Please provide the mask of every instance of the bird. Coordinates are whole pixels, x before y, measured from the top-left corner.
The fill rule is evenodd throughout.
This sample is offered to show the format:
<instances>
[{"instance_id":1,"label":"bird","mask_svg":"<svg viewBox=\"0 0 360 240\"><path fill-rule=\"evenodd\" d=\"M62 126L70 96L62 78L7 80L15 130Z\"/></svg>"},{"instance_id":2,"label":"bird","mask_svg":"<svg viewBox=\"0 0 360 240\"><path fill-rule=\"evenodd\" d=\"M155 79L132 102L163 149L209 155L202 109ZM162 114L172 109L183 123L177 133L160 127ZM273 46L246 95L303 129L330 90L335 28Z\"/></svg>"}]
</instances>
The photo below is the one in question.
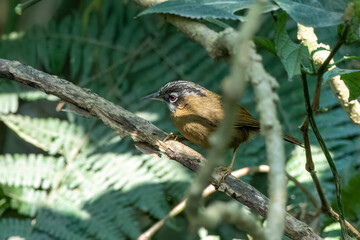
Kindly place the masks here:
<instances>
[{"instance_id":1,"label":"bird","mask_svg":"<svg viewBox=\"0 0 360 240\"><path fill-rule=\"evenodd\" d=\"M169 82L163 86L156 92L143 97L147 99L160 101L166 103L169 109L172 122L184 138L189 141L204 148L210 148L209 137L217 128L224 115L222 97L218 94L211 91L193 82L181 80ZM249 140L252 135L260 132L260 123L243 107L237 104L237 116L230 142L228 147L234 150L230 166L220 169L224 172L219 183L225 180L226 176L231 174L237 150L239 145ZM283 135L283 140L304 147L301 141L289 135ZM174 136L171 132L165 140Z\"/></svg>"}]
</instances>

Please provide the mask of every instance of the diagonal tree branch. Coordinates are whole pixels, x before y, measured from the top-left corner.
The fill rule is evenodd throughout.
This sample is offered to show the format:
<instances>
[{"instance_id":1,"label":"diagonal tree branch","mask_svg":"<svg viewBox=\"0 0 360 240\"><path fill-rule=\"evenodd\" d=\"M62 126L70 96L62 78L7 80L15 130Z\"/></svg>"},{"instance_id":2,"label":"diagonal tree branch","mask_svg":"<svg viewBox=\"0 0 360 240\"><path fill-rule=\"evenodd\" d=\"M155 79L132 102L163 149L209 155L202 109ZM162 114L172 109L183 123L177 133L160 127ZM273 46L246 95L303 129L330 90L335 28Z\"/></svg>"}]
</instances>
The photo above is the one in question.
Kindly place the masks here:
<instances>
[{"instance_id":1,"label":"diagonal tree branch","mask_svg":"<svg viewBox=\"0 0 360 240\"><path fill-rule=\"evenodd\" d=\"M0 59L0 78L7 78L58 97L64 102L69 103L78 108L101 120L104 124L117 131L123 136L129 135L133 140L137 148L146 153L159 155L163 154L176 161L193 171L197 171L205 160L201 154L179 142L173 141L167 141L165 144L162 140L167 134L159 129L148 121L139 117L132 113L108 101L94 93L79 87L68 81L24 65L15 61ZM265 217L267 213L269 199L250 185L230 175L225 180L220 189L233 198L254 210L258 214ZM304 223L296 219L287 213L286 216L285 235L293 239L321 239ZM213 181L218 182L215 178Z\"/></svg>"}]
</instances>

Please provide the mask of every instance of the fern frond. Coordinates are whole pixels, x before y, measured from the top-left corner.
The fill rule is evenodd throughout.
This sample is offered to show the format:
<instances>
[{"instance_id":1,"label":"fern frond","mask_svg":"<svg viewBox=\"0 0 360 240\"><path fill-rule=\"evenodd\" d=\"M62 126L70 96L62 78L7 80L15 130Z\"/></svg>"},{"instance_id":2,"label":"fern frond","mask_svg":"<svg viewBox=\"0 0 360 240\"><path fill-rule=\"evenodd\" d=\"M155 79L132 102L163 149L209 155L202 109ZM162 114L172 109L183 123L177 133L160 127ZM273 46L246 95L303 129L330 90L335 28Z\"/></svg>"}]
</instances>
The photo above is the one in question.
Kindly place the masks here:
<instances>
[{"instance_id":1,"label":"fern frond","mask_svg":"<svg viewBox=\"0 0 360 240\"><path fill-rule=\"evenodd\" d=\"M55 96L51 95L49 95L41 91L35 90L29 90L27 91L22 91L18 93L18 97L23 100L28 101L34 101L41 100L45 99L49 101L59 101L59 98Z\"/></svg>"},{"instance_id":2,"label":"fern frond","mask_svg":"<svg viewBox=\"0 0 360 240\"><path fill-rule=\"evenodd\" d=\"M105 235L110 235L108 239L111 239L111 235L116 236L123 237L127 236L133 239L137 238L140 234L140 226L137 213L134 208L127 206L128 202L127 196L120 192L110 191L98 198L93 201L89 202L84 208L88 211L92 218L86 223L86 228L89 233L92 233L100 238L104 231L108 233ZM101 231L98 230L102 227Z\"/></svg>"},{"instance_id":3,"label":"fern frond","mask_svg":"<svg viewBox=\"0 0 360 240\"><path fill-rule=\"evenodd\" d=\"M5 155L0 155L0 165L2 166L0 169L0 181L1 185L11 186L16 187L32 187L38 189L49 190L54 185L56 173L62 170L64 166L64 159L47 156L31 154L30 155L18 154L11 155L7 154Z\"/></svg>"},{"instance_id":4,"label":"fern frond","mask_svg":"<svg viewBox=\"0 0 360 240\"><path fill-rule=\"evenodd\" d=\"M147 168L158 178L160 182L162 182L167 193L178 201L181 201L185 197L184 195L192 179L192 175L189 171L185 169L178 163L174 161L169 161L166 157L161 158L157 158L149 156L145 163L144 163Z\"/></svg>"},{"instance_id":5,"label":"fern frond","mask_svg":"<svg viewBox=\"0 0 360 240\"><path fill-rule=\"evenodd\" d=\"M10 207L17 210L21 214L28 216L35 216L37 210L41 207L46 203L47 195L47 191L43 190L37 190L32 188L24 187L1 186L1 188L5 195L11 197L10 203Z\"/></svg>"},{"instance_id":6,"label":"fern frond","mask_svg":"<svg viewBox=\"0 0 360 240\"><path fill-rule=\"evenodd\" d=\"M46 203L49 192L56 182L57 173L61 171L64 166L64 162L63 158L48 157L41 155L33 155L35 154L25 155L16 154L14 155L7 154L0 156L0 164L2 167L0 170L0 187L3 193L10 198L10 205L13 209L17 209L19 213L30 216L34 216L38 208L42 206Z\"/></svg>"},{"instance_id":7,"label":"fern frond","mask_svg":"<svg viewBox=\"0 0 360 240\"><path fill-rule=\"evenodd\" d=\"M78 221L79 223L79 219L75 217L63 215L49 209L42 209L38 214L36 219L37 219L36 223L33 227L40 231L44 232L51 236L51 239L65 240L69 239L74 239L85 240L89 238L84 233L80 231Z\"/></svg>"},{"instance_id":8,"label":"fern frond","mask_svg":"<svg viewBox=\"0 0 360 240\"><path fill-rule=\"evenodd\" d=\"M67 158L71 157L72 151L74 150L74 146L82 145L86 139L84 131L81 127L55 118L45 119L31 118L27 116L15 115L1 115L0 118L4 123L26 141L51 154L59 153L64 154Z\"/></svg>"},{"instance_id":9,"label":"fern frond","mask_svg":"<svg viewBox=\"0 0 360 240\"><path fill-rule=\"evenodd\" d=\"M4 114L15 113L18 109L18 98L17 94L9 93L11 94L6 94L2 93L4 94L0 94L0 113Z\"/></svg>"},{"instance_id":10,"label":"fern frond","mask_svg":"<svg viewBox=\"0 0 360 240\"><path fill-rule=\"evenodd\" d=\"M27 219L6 218L5 218L4 218L0 220L0 239L11 239L11 237L20 237L24 239L29 239L32 229L32 227L31 220Z\"/></svg>"},{"instance_id":11,"label":"fern frond","mask_svg":"<svg viewBox=\"0 0 360 240\"><path fill-rule=\"evenodd\" d=\"M92 156L83 162L78 162L80 169L84 168L87 169L87 177L88 181L72 179L72 181L80 183L79 184L78 188L86 190L87 189L97 189L97 192L92 191L92 195L88 195L88 197L93 197L101 193L107 189L121 190L123 192L131 192L128 196L128 202L133 204L143 211L148 212L156 218L160 218L166 215L167 204L164 198L165 194L163 189L154 175L148 170L146 166L142 166L145 160L148 156L141 157L127 153L119 155L115 154L97 154ZM144 188L141 184L147 183Z\"/></svg>"}]
</instances>

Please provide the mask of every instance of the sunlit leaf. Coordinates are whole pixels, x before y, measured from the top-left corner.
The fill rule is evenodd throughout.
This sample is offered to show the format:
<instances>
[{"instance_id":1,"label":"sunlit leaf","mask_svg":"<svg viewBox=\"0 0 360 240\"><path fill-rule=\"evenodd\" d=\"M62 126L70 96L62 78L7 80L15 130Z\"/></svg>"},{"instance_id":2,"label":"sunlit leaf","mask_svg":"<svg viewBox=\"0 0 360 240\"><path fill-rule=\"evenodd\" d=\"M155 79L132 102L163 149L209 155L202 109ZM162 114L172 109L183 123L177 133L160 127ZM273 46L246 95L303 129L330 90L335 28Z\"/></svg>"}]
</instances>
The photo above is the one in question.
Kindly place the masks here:
<instances>
[{"instance_id":1,"label":"sunlit leaf","mask_svg":"<svg viewBox=\"0 0 360 240\"><path fill-rule=\"evenodd\" d=\"M147 14L158 13L162 13L173 14L185 17L192 18L208 18L229 19L238 20L243 18L235 14L237 11L249 8L256 1L252 0L232 0L228 1L212 0L174 0L172 1L166 1L156 5L140 13L139 16ZM264 12L267 12L275 10L279 7L270 2L264 6Z\"/></svg>"},{"instance_id":2,"label":"sunlit leaf","mask_svg":"<svg viewBox=\"0 0 360 240\"><path fill-rule=\"evenodd\" d=\"M331 1L323 0L275 0L276 3L285 11L297 22L303 25L311 27L325 27L337 25L342 23L342 19L347 2L346 0L329 0Z\"/></svg>"}]
</instances>

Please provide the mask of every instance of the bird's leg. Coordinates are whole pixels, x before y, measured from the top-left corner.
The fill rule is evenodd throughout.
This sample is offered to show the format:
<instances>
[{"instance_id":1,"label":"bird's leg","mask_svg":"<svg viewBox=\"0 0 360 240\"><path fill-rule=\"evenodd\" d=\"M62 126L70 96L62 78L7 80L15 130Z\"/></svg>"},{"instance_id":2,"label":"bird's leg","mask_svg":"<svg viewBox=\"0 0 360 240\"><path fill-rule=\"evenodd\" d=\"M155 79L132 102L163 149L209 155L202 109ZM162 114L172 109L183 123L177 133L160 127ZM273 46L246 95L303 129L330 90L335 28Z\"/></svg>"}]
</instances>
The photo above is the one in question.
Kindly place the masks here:
<instances>
[{"instance_id":1,"label":"bird's leg","mask_svg":"<svg viewBox=\"0 0 360 240\"><path fill-rule=\"evenodd\" d=\"M187 140L183 137L175 135L172 131L171 133L169 133L163 141L164 142L166 142L168 140L172 140L182 142L180 141Z\"/></svg>"},{"instance_id":2,"label":"bird's leg","mask_svg":"<svg viewBox=\"0 0 360 240\"><path fill-rule=\"evenodd\" d=\"M166 142L168 140L176 140L177 138L177 136L172 132L170 132L163 141L164 142Z\"/></svg>"},{"instance_id":3,"label":"bird's leg","mask_svg":"<svg viewBox=\"0 0 360 240\"><path fill-rule=\"evenodd\" d=\"M222 182L223 183L225 178L229 175L231 174L233 167L236 155L237 148L234 148L232 160L229 166L227 167L221 167L220 170L222 173L220 181L218 182L218 186L220 186Z\"/></svg>"}]
</instances>

